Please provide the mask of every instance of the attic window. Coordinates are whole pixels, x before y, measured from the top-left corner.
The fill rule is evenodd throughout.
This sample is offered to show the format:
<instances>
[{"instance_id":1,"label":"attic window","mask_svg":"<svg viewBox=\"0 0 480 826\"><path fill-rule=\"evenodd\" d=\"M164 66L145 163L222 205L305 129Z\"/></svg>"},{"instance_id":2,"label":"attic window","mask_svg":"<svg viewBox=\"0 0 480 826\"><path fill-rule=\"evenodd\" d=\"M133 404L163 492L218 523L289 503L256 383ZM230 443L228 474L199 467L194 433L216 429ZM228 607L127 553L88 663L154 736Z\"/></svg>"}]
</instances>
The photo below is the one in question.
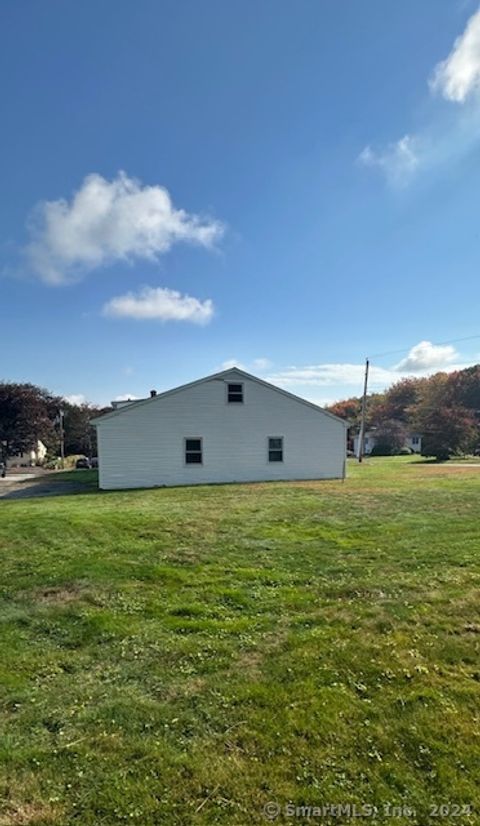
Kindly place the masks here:
<instances>
[{"instance_id":1,"label":"attic window","mask_svg":"<svg viewBox=\"0 0 480 826\"><path fill-rule=\"evenodd\" d=\"M228 383L227 388L227 397L228 403L243 403L244 400L243 395L243 383Z\"/></svg>"}]
</instances>

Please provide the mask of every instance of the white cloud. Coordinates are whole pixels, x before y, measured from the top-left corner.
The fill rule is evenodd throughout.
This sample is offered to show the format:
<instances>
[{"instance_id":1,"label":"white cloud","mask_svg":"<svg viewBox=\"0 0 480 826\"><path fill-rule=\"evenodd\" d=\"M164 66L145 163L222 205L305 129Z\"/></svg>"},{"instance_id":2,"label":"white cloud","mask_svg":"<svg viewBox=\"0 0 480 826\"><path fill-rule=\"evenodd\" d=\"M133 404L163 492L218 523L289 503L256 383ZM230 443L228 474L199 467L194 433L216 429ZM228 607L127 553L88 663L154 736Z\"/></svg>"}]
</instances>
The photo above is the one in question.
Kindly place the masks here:
<instances>
[{"instance_id":1,"label":"white cloud","mask_svg":"<svg viewBox=\"0 0 480 826\"><path fill-rule=\"evenodd\" d=\"M227 370L236 367L243 370L247 370L247 367L243 363L236 359L232 358L224 361L220 366L220 370Z\"/></svg>"},{"instance_id":2,"label":"white cloud","mask_svg":"<svg viewBox=\"0 0 480 826\"><path fill-rule=\"evenodd\" d=\"M358 157L359 162L368 167L377 167L385 174L389 182L396 186L403 186L410 182L420 163L419 140L415 136L405 135L404 137L380 151L375 151L369 146L365 147Z\"/></svg>"},{"instance_id":3,"label":"white cloud","mask_svg":"<svg viewBox=\"0 0 480 826\"><path fill-rule=\"evenodd\" d=\"M433 344L429 341L421 341L412 348L404 359L392 367L380 367L370 362L369 379L369 390L381 390L413 373L419 376L428 376L438 371L460 370L471 365L472 361L462 362L459 353L449 344ZM290 367L269 376L267 380L282 387L301 387L310 388L315 387L336 386L347 392L348 388L356 387L360 395L365 373L365 365L345 362L334 362L322 364L313 364L302 367Z\"/></svg>"},{"instance_id":4,"label":"white cloud","mask_svg":"<svg viewBox=\"0 0 480 826\"><path fill-rule=\"evenodd\" d=\"M130 292L113 298L105 304L102 311L103 315L118 318L130 318L138 320L187 321L199 324L207 324L214 315L214 303L209 299L202 301L196 298L168 288L144 286L138 293Z\"/></svg>"},{"instance_id":5,"label":"white cloud","mask_svg":"<svg viewBox=\"0 0 480 826\"><path fill-rule=\"evenodd\" d=\"M129 393L124 393L126 394L122 394L115 397L114 401L133 401L139 399L139 397L133 394Z\"/></svg>"},{"instance_id":6,"label":"white cloud","mask_svg":"<svg viewBox=\"0 0 480 826\"><path fill-rule=\"evenodd\" d=\"M253 360L253 368L257 370L263 371L268 369L272 366L272 362L267 358L260 357L262 358L257 358Z\"/></svg>"},{"instance_id":7,"label":"white cloud","mask_svg":"<svg viewBox=\"0 0 480 826\"><path fill-rule=\"evenodd\" d=\"M452 363L458 358L458 354L454 347L450 345L435 345L428 341L421 341L411 349L406 357L396 365L394 369L399 372L421 372L435 370L439 370L451 367Z\"/></svg>"},{"instance_id":8,"label":"white cloud","mask_svg":"<svg viewBox=\"0 0 480 826\"><path fill-rule=\"evenodd\" d=\"M88 175L70 202L64 199L41 202L36 208L29 223L31 239L26 251L29 262L35 274L48 284L58 285L77 279L83 274L108 263L138 259L155 261L176 243L187 242L210 248L221 237L224 227L220 222L209 218L203 218L174 207L167 189L157 185L147 186L121 172L110 182L97 173Z\"/></svg>"},{"instance_id":9,"label":"white cloud","mask_svg":"<svg viewBox=\"0 0 480 826\"><path fill-rule=\"evenodd\" d=\"M272 362L268 359L263 357L255 358L250 364L246 364L234 358L226 360L220 365L220 370L226 370L235 367L250 372L262 372L268 369L272 366Z\"/></svg>"},{"instance_id":10,"label":"white cloud","mask_svg":"<svg viewBox=\"0 0 480 826\"><path fill-rule=\"evenodd\" d=\"M362 386L365 368L365 364L345 363L323 363L325 364L310 365L302 367L293 366L269 376L268 380L275 384L286 387L291 386L322 386L351 385ZM382 388L399 379L398 374L391 370L371 365L369 383L376 388Z\"/></svg>"},{"instance_id":11,"label":"white cloud","mask_svg":"<svg viewBox=\"0 0 480 826\"><path fill-rule=\"evenodd\" d=\"M65 395L64 398L69 404L76 406L80 406L86 403L87 400L84 394L71 394L69 395Z\"/></svg>"},{"instance_id":12,"label":"white cloud","mask_svg":"<svg viewBox=\"0 0 480 826\"><path fill-rule=\"evenodd\" d=\"M328 407L334 404L339 399L332 397L311 397L307 400L320 407Z\"/></svg>"},{"instance_id":13,"label":"white cloud","mask_svg":"<svg viewBox=\"0 0 480 826\"><path fill-rule=\"evenodd\" d=\"M430 81L430 88L435 92L440 92L446 100L458 103L464 103L468 97L480 87L480 9L469 20L464 32L455 40L452 50L446 59L436 65Z\"/></svg>"},{"instance_id":14,"label":"white cloud","mask_svg":"<svg viewBox=\"0 0 480 826\"><path fill-rule=\"evenodd\" d=\"M389 183L398 186L408 185L416 173L446 165L465 155L478 145L479 123L480 110L477 104L480 90L480 8L469 20L464 31L455 41L448 57L436 65L429 79L430 91L441 94L448 102L464 104L470 99L474 99L475 105L463 108L452 117L445 117L445 111L437 112L415 135L407 134L398 141L376 151L367 145L357 159L366 166L378 168L383 172Z\"/></svg>"}]
</instances>

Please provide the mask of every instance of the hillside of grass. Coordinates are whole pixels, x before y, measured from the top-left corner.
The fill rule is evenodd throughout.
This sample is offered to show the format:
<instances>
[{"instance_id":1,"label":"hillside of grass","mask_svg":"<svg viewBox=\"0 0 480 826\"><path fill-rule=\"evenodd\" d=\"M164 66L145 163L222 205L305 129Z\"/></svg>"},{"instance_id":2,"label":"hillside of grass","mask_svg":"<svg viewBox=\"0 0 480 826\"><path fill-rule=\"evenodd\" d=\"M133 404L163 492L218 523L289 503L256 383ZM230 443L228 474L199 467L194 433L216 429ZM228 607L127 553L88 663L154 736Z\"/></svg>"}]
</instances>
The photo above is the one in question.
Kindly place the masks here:
<instances>
[{"instance_id":1,"label":"hillside of grass","mask_svg":"<svg viewBox=\"0 0 480 826\"><path fill-rule=\"evenodd\" d=\"M429 464L408 457L351 463L347 481L253 484L103 493L94 488L94 474L85 475L85 494L0 502L0 824L105 826L127 823L149 826L181 824L265 824L264 806L273 800L282 808L276 822L346 823L349 817L290 818L285 805L356 804L379 808L371 823L480 823L480 585L479 468ZM385 805L409 806L413 812L392 819L385 814ZM439 805L448 806L443 817L432 816Z\"/></svg>"}]
</instances>

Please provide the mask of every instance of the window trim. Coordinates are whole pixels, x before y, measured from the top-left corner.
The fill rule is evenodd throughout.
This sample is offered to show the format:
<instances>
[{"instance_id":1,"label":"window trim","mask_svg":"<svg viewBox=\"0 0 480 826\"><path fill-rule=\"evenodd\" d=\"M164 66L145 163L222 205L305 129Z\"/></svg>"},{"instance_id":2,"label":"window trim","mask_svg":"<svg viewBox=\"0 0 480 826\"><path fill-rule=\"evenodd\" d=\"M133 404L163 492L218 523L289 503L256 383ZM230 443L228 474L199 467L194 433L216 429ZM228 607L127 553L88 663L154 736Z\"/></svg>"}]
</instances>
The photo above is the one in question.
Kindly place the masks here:
<instances>
[{"instance_id":1,"label":"window trim","mask_svg":"<svg viewBox=\"0 0 480 826\"><path fill-rule=\"evenodd\" d=\"M267 436L267 463L276 465L283 464L285 460L285 440L283 435L278 435L274 436ZM280 439L282 444L281 448L270 448L270 439ZM281 452L282 458L279 460L270 460L270 452Z\"/></svg>"},{"instance_id":2,"label":"window trim","mask_svg":"<svg viewBox=\"0 0 480 826\"><path fill-rule=\"evenodd\" d=\"M245 403L245 383L240 381L226 381L225 384L226 388L226 392L225 399L227 405L239 405ZM229 396L229 389L230 385L237 385L241 387L241 392L242 396L241 401L230 401Z\"/></svg>"},{"instance_id":3,"label":"window trim","mask_svg":"<svg viewBox=\"0 0 480 826\"><path fill-rule=\"evenodd\" d=\"M183 440L183 463L185 467L201 467L204 463L203 459L204 455L203 436L185 436ZM200 441L200 451L194 451L190 450L188 453L196 454L200 453L201 461L199 462L187 462L187 441L191 440L195 440Z\"/></svg>"}]
</instances>

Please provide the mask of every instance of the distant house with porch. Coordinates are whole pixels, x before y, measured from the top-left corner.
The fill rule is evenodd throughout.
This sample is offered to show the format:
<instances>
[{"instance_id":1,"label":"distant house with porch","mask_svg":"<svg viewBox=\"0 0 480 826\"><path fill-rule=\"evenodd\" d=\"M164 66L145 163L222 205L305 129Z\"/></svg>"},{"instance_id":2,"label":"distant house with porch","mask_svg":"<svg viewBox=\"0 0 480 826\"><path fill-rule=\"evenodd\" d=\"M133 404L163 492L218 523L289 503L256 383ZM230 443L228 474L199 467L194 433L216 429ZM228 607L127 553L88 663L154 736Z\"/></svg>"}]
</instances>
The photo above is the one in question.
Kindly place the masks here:
<instances>
[{"instance_id":1,"label":"distant house with porch","mask_svg":"<svg viewBox=\"0 0 480 826\"><path fill-rule=\"evenodd\" d=\"M37 440L37 442L33 445L31 450L16 454L8 457L6 461L6 468L25 467L32 467L42 462L45 458L48 450L41 440Z\"/></svg>"},{"instance_id":2,"label":"distant house with porch","mask_svg":"<svg viewBox=\"0 0 480 826\"><path fill-rule=\"evenodd\" d=\"M412 451L412 453L421 454L422 438L420 434L416 433L411 433L406 436L404 447ZM369 455L377 443L377 440L374 429L366 432L364 442L364 454ZM353 442L354 455L358 456L360 443L360 439L359 434L355 434Z\"/></svg>"}]
</instances>

